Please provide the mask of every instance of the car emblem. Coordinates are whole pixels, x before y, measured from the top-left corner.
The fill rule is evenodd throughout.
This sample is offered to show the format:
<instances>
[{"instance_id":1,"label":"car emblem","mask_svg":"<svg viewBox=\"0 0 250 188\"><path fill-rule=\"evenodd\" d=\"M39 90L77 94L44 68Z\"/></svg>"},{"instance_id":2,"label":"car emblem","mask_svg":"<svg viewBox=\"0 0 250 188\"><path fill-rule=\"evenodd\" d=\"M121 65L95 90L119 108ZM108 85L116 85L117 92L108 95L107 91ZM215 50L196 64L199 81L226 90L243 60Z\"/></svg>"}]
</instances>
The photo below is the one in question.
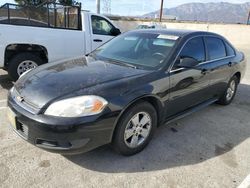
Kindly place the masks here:
<instances>
[{"instance_id":1,"label":"car emblem","mask_svg":"<svg viewBox=\"0 0 250 188\"><path fill-rule=\"evenodd\" d=\"M22 102L24 101L24 98L20 96L18 96L16 97L17 101Z\"/></svg>"}]
</instances>

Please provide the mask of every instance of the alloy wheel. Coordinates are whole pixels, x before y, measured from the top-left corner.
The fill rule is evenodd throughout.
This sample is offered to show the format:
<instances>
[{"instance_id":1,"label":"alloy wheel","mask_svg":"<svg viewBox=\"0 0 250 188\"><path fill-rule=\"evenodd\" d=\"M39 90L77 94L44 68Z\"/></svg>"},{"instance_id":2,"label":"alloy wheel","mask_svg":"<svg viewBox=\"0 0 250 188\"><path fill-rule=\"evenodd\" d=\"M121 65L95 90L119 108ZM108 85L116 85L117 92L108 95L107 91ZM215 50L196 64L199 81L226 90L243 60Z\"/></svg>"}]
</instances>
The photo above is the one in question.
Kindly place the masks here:
<instances>
[{"instance_id":1,"label":"alloy wheel","mask_svg":"<svg viewBox=\"0 0 250 188\"><path fill-rule=\"evenodd\" d=\"M235 93L236 88L236 84L235 80L232 80L229 85L228 90L227 88L226 98L229 102L230 101L234 95Z\"/></svg>"},{"instance_id":2,"label":"alloy wheel","mask_svg":"<svg viewBox=\"0 0 250 188\"><path fill-rule=\"evenodd\" d=\"M135 148L143 144L149 135L151 130L152 125L152 121L150 116L148 113L144 112L139 112L132 117L128 123L125 129L124 136L124 140L126 144L129 148Z\"/></svg>"}]
</instances>

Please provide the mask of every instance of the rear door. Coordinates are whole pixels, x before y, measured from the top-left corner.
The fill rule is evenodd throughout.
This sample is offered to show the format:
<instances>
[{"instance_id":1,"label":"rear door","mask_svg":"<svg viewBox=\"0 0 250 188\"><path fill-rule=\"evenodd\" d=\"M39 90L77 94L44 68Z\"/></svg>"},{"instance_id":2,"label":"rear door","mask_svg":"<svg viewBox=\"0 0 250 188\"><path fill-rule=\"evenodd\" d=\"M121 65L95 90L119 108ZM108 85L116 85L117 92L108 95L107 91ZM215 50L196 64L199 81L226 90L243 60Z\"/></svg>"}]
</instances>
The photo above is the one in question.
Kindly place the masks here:
<instances>
[{"instance_id":1,"label":"rear door","mask_svg":"<svg viewBox=\"0 0 250 188\"><path fill-rule=\"evenodd\" d=\"M112 35L112 30L116 29L115 28L113 24L105 18L97 15L92 15L90 16L91 24L91 28L92 36L91 34L92 47L92 51L94 50L114 37L113 33Z\"/></svg>"},{"instance_id":2,"label":"rear door","mask_svg":"<svg viewBox=\"0 0 250 188\"><path fill-rule=\"evenodd\" d=\"M229 43L228 43L220 38L215 37L211 36L206 36L205 39L206 49L207 47L208 60L207 64L209 65L211 71L210 74L210 84L211 90L210 88L211 95L217 96L221 94L225 89L230 78L232 74L232 67L234 64L235 51L234 50Z\"/></svg>"},{"instance_id":3,"label":"rear door","mask_svg":"<svg viewBox=\"0 0 250 188\"><path fill-rule=\"evenodd\" d=\"M190 40L185 44L178 57L170 72L170 96L167 106L166 104L167 117L172 116L178 113L188 109L209 99L210 97L207 91L209 84L209 73L203 70L207 70L207 66L205 63L206 59L206 55L204 42L203 37L195 37ZM178 68L179 60L185 57L189 57L195 59L200 62L198 66L200 70L188 68Z\"/></svg>"}]
</instances>

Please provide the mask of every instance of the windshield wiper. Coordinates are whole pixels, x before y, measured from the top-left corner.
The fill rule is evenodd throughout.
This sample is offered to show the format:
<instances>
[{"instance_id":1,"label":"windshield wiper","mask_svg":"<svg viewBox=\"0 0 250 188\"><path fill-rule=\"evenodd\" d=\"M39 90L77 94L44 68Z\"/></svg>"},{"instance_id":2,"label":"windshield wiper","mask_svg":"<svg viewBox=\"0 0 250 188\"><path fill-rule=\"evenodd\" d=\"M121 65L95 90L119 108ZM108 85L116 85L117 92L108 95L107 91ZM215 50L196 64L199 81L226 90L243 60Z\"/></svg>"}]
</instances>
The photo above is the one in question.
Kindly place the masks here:
<instances>
[{"instance_id":1,"label":"windshield wiper","mask_svg":"<svg viewBox=\"0 0 250 188\"><path fill-rule=\"evenodd\" d=\"M108 58L110 61L118 64L126 66L132 68L137 69L137 66L131 64L121 61L114 59Z\"/></svg>"},{"instance_id":2,"label":"windshield wiper","mask_svg":"<svg viewBox=\"0 0 250 188\"><path fill-rule=\"evenodd\" d=\"M118 62L128 67L130 67L136 69L137 69L137 66L123 62Z\"/></svg>"}]
</instances>

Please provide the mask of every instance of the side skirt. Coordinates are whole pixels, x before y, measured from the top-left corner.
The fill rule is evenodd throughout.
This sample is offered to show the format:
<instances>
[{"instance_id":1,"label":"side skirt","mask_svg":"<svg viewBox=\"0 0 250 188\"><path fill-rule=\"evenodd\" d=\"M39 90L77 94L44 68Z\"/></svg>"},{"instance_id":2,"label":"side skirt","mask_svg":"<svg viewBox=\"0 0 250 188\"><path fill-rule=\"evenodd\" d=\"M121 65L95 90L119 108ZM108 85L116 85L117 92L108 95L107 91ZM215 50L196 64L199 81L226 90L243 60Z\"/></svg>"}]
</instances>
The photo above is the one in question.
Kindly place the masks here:
<instances>
[{"instance_id":1,"label":"side skirt","mask_svg":"<svg viewBox=\"0 0 250 188\"><path fill-rule=\"evenodd\" d=\"M164 125L169 124L175 121L183 118L189 115L206 107L214 103L218 100L218 98L215 98L208 100L203 103L200 104L194 107L188 109L173 116L166 119L165 121L166 122L161 125Z\"/></svg>"}]
</instances>

